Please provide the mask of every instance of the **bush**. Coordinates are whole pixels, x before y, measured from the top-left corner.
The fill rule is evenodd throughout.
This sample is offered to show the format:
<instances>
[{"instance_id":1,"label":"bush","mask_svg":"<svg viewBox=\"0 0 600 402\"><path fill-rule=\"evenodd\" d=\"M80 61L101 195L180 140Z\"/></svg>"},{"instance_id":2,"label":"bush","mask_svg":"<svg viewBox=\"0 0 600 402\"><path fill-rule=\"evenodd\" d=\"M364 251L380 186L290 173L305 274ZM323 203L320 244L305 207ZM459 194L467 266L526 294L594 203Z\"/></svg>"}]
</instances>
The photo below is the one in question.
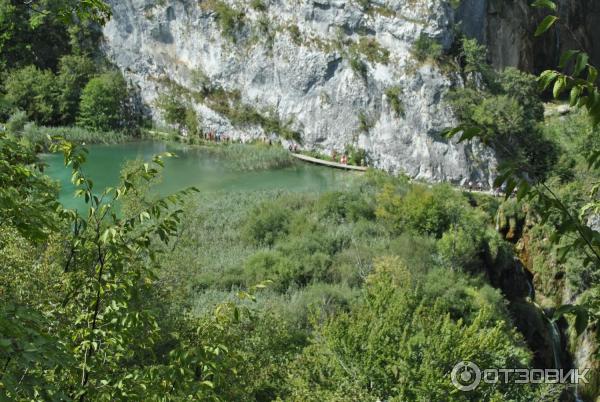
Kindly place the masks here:
<instances>
[{"instance_id":1,"label":"bush","mask_svg":"<svg viewBox=\"0 0 600 402\"><path fill-rule=\"evenodd\" d=\"M487 50L485 46L479 45L476 39L461 38L461 56L464 66L464 72L468 74L471 73L480 73L484 79L485 82L489 84L493 82L493 71L487 61Z\"/></svg>"},{"instance_id":2,"label":"bush","mask_svg":"<svg viewBox=\"0 0 600 402\"><path fill-rule=\"evenodd\" d=\"M250 4L251 7L257 11L263 12L267 10L267 7L263 1L264 0L252 0Z\"/></svg>"},{"instance_id":3,"label":"bush","mask_svg":"<svg viewBox=\"0 0 600 402\"><path fill-rule=\"evenodd\" d=\"M466 228L461 226L447 231L438 242L438 251L445 264L452 269L457 270L463 270L467 272L477 272L482 271L483 263L482 257L484 249L482 234L472 226Z\"/></svg>"},{"instance_id":4,"label":"bush","mask_svg":"<svg viewBox=\"0 0 600 402\"><path fill-rule=\"evenodd\" d=\"M351 54L350 57L349 61L351 69L361 78L366 81L368 73L368 68L366 64L361 59L359 55L355 54Z\"/></svg>"},{"instance_id":5,"label":"bush","mask_svg":"<svg viewBox=\"0 0 600 402\"><path fill-rule=\"evenodd\" d=\"M439 61L443 54L443 48L441 44L436 40L425 33L421 33L419 37L414 43L412 47L412 52L415 58L420 62L424 62L428 60Z\"/></svg>"},{"instance_id":6,"label":"bush","mask_svg":"<svg viewBox=\"0 0 600 402\"><path fill-rule=\"evenodd\" d=\"M126 127L126 113L125 106L128 99L128 94L126 82L120 72L108 72L91 79L85 87L82 94L78 119L76 124L89 129L99 131L106 131L122 129Z\"/></svg>"},{"instance_id":7,"label":"bush","mask_svg":"<svg viewBox=\"0 0 600 402\"><path fill-rule=\"evenodd\" d=\"M318 283L306 287L293 295L289 303L285 308L287 311L287 316L299 327L306 330L310 329L310 317L316 313L328 317L333 317L338 314L349 311L350 307L358 297L359 293L359 289L354 289L344 285Z\"/></svg>"},{"instance_id":8,"label":"bush","mask_svg":"<svg viewBox=\"0 0 600 402\"><path fill-rule=\"evenodd\" d=\"M390 52L386 49L380 45L380 44L375 38L371 38L361 37L358 43L353 44L351 47L351 52L363 54L369 62L374 63L380 63L386 65L389 63L389 58Z\"/></svg>"},{"instance_id":9,"label":"bush","mask_svg":"<svg viewBox=\"0 0 600 402\"><path fill-rule=\"evenodd\" d=\"M501 88L501 92L514 97L524 110L525 118L528 122L541 122L544 118L544 106L540 97L540 93L537 81L537 77L514 68L510 67L502 71L498 76L497 82Z\"/></svg>"},{"instance_id":10,"label":"bush","mask_svg":"<svg viewBox=\"0 0 600 402\"><path fill-rule=\"evenodd\" d=\"M374 208L365 196L358 192L328 192L320 197L316 204L316 209L321 220L331 220L340 223L347 221L355 222L361 219L365 219L370 220L374 218Z\"/></svg>"},{"instance_id":11,"label":"bush","mask_svg":"<svg viewBox=\"0 0 600 402\"><path fill-rule=\"evenodd\" d=\"M463 40L463 57L466 61L465 72L480 72L484 79L484 88L463 88L450 93L448 99L461 123L478 127L483 131L482 139L487 145L492 147L503 162L517 166L531 178L542 179L550 172L557 159L557 151L555 146L544 138L539 124L543 119L544 108L540 98L536 78L511 67L497 74L485 61L485 53L475 41Z\"/></svg>"},{"instance_id":12,"label":"bush","mask_svg":"<svg viewBox=\"0 0 600 402\"><path fill-rule=\"evenodd\" d=\"M181 127L185 125L187 107L180 99L178 96L171 93L164 93L159 96L156 104L162 111L163 117L166 123L171 124L175 124Z\"/></svg>"},{"instance_id":13,"label":"bush","mask_svg":"<svg viewBox=\"0 0 600 402\"><path fill-rule=\"evenodd\" d=\"M285 256L278 252L269 250L270 251L262 251L255 254L246 261L244 268L245 279L248 286L263 282L267 280L274 283L270 286L277 291L282 292L286 291L294 279L296 270L294 262Z\"/></svg>"},{"instance_id":14,"label":"bush","mask_svg":"<svg viewBox=\"0 0 600 402\"><path fill-rule=\"evenodd\" d=\"M303 37L298 25L294 24L290 24L288 27L288 31L292 40L294 44L298 46L302 45L302 41Z\"/></svg>"},{"instance_id":15,"label":"bush","mask_svg":"<svg viewBox=\"0 0 600 402\"><path fill-rule=\"evenodd\" d=\"M7 122L6 127L7 131L12 134L20 134L23 130L28 122L27 113L23 111L19 110L10 116Z\"/></svg>"},{"instance_id":16,"label":"bush","mask_svg":"<svg viewBox=\"0 0 600 402\"><path fill-rule=\"evenodd\" d=\"M215 12L221 31L225 37L235 42L237 34L244 25L245 14L241 11L236 10L223 1L219 0L211 0L201 3L204 7L210 9Z\"/></svg>"},{"instance_id":17,"label":"bush","mask_svg":"<svg viewBox=\"0 0 600 402\"><path fill-rule=\"evenodd\" d=\"M251 212L242 229L242 232L247 241L254 244L272 246L278 237L287 233L291 213L276 202L263 204Z\"/></svg>"},{"instance_id":18,"label":"bush","mask_svg":"<svg viewBox=\"0 0 600 402\"><path fill-rule=\"evenodd\" d=\"M389 88L385 90L385 94L392 109L396 116L397 117L404 117L404 106L401 99L402 93L402 88L395 86Z\"/></svg>"},{"instance_id":19,"label":"bush","mask_svg":"<svg viewBox=\"0 0 600 402\"><path fill-rule=\"evenodd\" d=\"M57 87L53 73L49 70L41 70L32 65L21 69L12 71L8 76L5 83L6 99L13 108L25 111L29 120L42 125L52 125L57 123L58 119L58 97L59 91Z\"/></svg>"},{"instance_id":20,"label":"bush","mask_svg":"<svg viewBox=\"0 0 600 402\"><path fill-rule=\"evenodd\" d=\"M368 278L364 297L347 313L340 313L331 319L315 317L317 335L292 366L293 389L292 400L344 400L347 395L360 396L356 400L448 400L448 395L456 391L447 376L450 369L465 356L476 356L476 364L486 367L493 365L524 368L529 366L531 357L522 340L507 323L510 319L506 311L497 307L502 297L497 292L470 282L460 275L447 275L443 272L426 279L426 283L415 281L408 268L392 257L377 261L374 273ZM491 395L493 400L502 400L506 394L518 400L534 400L534 386L524 387L520 384L490 385L483 383L469 396L481 401Z\"/></svg>"},{"instance_id":21,"label":"bush","mask_svg":"<svg viewBox=\"0 0 600 402\"><path fill-rule=\"evenodd\" d=\"M348 145L345 150L345 153L348 157L348 163L352 165L362 166L366 165L367 158L367 154L365 150L360 148L357 148L351 145Z\"/></svg>"},{"instance_id":22,"label":"bush","mask_svg":"<svg viewBox=\"0 0 600 402\"><path fill-rule=\"evenodd\" d=\"M452 224L458 221L467 207L466 199L457 193L450 186L436 186L430 189L420 185L414 185L406 195L397 194L394 186L388 184L378 196L376 213L378 218L394 233L398 234L405 231L418 233L424 235L430 235L440 238L444 232L448 230Z\"/></svg>"},{"instance_id":23,"label":"bush","mask_svg":"<svg viewBox=\"0 0 600 402\"><path fill-rule=\"evenodd\" d=\"M523 126L525 123L525 113L524 109L517 100L506 95L500 95L487 98L473 108L472 118L475 123L485 129L487 137L491 138L498 135L508 139L513 135L522 131Z\"/></svg>"}]
</instances>

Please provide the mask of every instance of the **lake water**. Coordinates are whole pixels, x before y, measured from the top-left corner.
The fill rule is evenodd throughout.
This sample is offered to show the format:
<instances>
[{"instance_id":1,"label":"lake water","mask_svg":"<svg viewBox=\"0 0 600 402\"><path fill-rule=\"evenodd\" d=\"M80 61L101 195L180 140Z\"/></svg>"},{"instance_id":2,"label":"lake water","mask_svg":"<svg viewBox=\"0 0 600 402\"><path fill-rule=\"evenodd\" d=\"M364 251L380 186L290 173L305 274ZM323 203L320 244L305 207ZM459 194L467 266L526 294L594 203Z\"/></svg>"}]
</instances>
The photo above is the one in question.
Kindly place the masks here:
<instances>
[{"instance_id":1,"label":"lake water","mask_svg":"<svg viewBox=\"0 0 600 402\"><path fill-rule=\"evenodd\" d=\"M202 192L276 190L319 192L338 187L356 174L298 162L291 167L252 171L241 171L231 168L231 162L226 158L216 156L205 149L161 142L145 141L111 145L96 145L88 146L89 152L88 159L83 169L85 174L93 180L96 193L107 187L112 187L118 184L121 169L126 161L140 158L150 161L153 155L167 151L175 153L178 157L167 159L161 182L157 186L157 191L163 196L194 185ZM62 154L51 154L41 156L47 165L45 173L59 181L61 186L60 199L64 206L69 208L82 207L84 201L73 197L75 187L70 183L71 169L64 166Z\"/></svg>"}]
</instances>

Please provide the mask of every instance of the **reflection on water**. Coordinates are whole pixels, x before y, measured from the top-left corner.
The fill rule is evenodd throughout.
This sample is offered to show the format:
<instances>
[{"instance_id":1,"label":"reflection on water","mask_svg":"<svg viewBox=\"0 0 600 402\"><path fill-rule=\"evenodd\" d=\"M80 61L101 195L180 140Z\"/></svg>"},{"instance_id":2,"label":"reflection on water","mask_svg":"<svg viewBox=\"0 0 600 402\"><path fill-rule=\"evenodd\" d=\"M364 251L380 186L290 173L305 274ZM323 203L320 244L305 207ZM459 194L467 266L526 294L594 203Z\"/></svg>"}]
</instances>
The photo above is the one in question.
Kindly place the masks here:
<instances>
[{"instance_id":1,"label":"reflection on water","mask_svg":"<svg viewBox=\"0 0 600 402\"><path fill-rule=\"evenodd\" d=\"M89 146L88 160L84 166L84 173L93 179L95 191L99 192L106 187L112 187L118 183L120 171L126 161L138 158L150 160L153 155L167 151L177 154L177 158L168 159L162 175L162 181L156 188L163 196L193 185L202 192L227 191L282 190L312 192L319 192L338 187L356 174L300 163L287 168L252 171L237 171L231 167L231 163L228 159L215 156L205 149L151 141L111 145L97 145ZM61 188L60 199L65 207L72 208L82 205L82 201L73 197L74 188L70 181L71 169L64 167L62 154L42 155L47 165L45 173L60 182Z\"/></svg>"}]
</instances>

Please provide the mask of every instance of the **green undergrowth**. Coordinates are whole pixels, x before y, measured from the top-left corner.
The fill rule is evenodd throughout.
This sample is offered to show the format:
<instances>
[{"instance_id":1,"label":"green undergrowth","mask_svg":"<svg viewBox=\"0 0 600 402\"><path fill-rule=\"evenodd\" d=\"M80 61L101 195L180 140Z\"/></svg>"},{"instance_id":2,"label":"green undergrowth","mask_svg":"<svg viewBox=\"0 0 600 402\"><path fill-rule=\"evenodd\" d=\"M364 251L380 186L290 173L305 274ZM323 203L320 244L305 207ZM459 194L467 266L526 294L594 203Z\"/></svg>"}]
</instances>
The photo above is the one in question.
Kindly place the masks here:
<instances>
[{"instance_id":1,"label":"green undergrowth","mask_svg":"<svg viewBox=\"0 0 600 402\"><path fill-rule=\"evenodd\" d=\"M264 144L241 144L228 144L207 146L203 146L211 153L217 156L225 158L231 162L231 167L236 170L244 171L274 169L289 167L297 163L290 155L288 151L277 145L271 146Z\"/></svg>"},{"instance_id":2,"label":"green undergrowth","mask_svg":"<svg viewBox=\"0 0 600 402\"><path fill-rule=\"evenodd\" d=\"M79 127L42 127L29 123L22 130L16 134L16 138L21 138L34 145L39 149L44 151L48 151L50 146L52 137L61 137L68 141L76 143L89 145L94 144L115 144L130 141L135 138L122 132L114 131L94 131Z\"/></svg>"}]
</instances>

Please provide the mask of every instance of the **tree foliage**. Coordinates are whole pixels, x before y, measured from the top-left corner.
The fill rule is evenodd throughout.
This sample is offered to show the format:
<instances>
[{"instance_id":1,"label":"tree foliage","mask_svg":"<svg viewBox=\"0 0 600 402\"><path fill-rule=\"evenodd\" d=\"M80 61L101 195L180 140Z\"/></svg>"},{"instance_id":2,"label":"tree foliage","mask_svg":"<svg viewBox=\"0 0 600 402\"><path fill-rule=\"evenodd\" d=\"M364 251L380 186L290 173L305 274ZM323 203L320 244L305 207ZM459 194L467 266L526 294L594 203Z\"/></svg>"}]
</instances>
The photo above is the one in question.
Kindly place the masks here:
<instances>
[{"instance_id":1,"label":"tree foliage","mask_svg":"<svg viewBox=\"0 0 600 402\"><path fill-rule=\"evenodd\" d=\"M563 262L570 253L583 253L583 265L590 265L595 272L600 266L600 233L591 226L591 220L600 210L597 194L600 186L593 184L589 195L588 202L579 208L568 203L561 197L551 183L545 181L545 175L532 175L531 170L514 159L508 158L508 162L503 165L496 181L496 186L505 185L507 197L515 190L517 198L528 200L535 205L541 216L541 223L545 224L554 217L554 234L549 238L558 248L558 260ZM551 90L553 97L558 100L566 97L571 107L582 108L588 115L594 128L600 124L600 91L597 84L598 74L597 68L589 63L589 57L583 49L566 51L562 56L557 70L545 70L537 80L542 91ZM554 26L563 23L558 16L558 5L552 0L538 0L533 3L534 7L548 10L551 14L546 16L536 30L536 36L542 35ZM451 136L461 133L461 140L477 137L486 142L489 137L485 125L472 120L463 125L447 132ZM599 317L596 302L588 300L581 308L587 313L578 321L587 323L597 322ZM600 151L594 146L584 151L590 169L597 171L600 166ZM581 309L577 306L559 309L557 316ZM536 152L535 143L525 144L524 150L531 153ZM507 80L505 85L510 88L515 83L523 83L523 80ZM533 86L533 80L524 80L528 87ZM579 332L587 326L582 324L577 326ZM532 93L528 91L517 91L520 95ZM592 129L590 139L598 132ZM534 115L540 113L533 109Z\"/></svg>"},{"instance_id":2,"label":"tree foliage","mask_svg":"<svg viewBox=\"0 0 600 402\"><path fill-rule=\"evenodd\" d=\"M94 78L89 81L82 92L79 114L77 121L78 124L89 129L100 131L105 131L122 129L126 127L126 107L128 98L127 85L122 75L118 72L108 72Z\"/></svg>"}]
</instances>

